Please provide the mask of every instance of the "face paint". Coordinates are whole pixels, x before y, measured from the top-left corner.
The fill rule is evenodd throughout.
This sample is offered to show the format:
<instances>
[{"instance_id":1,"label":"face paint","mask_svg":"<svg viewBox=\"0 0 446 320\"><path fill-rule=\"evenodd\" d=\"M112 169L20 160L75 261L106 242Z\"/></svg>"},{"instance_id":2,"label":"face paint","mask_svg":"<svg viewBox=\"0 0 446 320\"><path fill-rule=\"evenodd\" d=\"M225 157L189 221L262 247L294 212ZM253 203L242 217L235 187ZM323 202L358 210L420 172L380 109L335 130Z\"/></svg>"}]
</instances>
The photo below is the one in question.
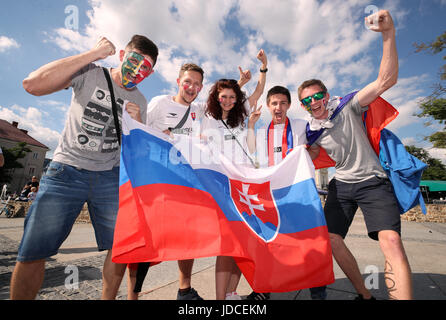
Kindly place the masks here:
<instances>
[{"instance_id":1,"label":"face paint","mask_svg":"<svg viewBox=\"0 0 446 320\"><path fill-rule=\"evenodd\" d=\"M152 70L152 66L149 60L148 60L141 55L135 52L128 52L124 58L121 71L122 73L122 82L123 86L130 89L134 87L144 79L150 75Z\"/></svg>"},{"instance_id":2,"label":"face paint","mask_svg":"<svg viewBox=\"0 0 446 320\"><path fill-rule=\"evenodd\" d=\"M219 100L220 106L224 107L222 106L230 107L228 106L233 106L237 103L235 101L226 103L225 102L224 104L225 100L224 98L219 98Z\"/></svg>"},{"instance_id":3,"label":"face paint","mask_svg":"<svg viewBox=\"0 0 446 320\"><path fill-rule=\"evenodd\" d=\"M186 91L190 89L191 88L195 90L195 94L197 94L201 91L201 87L192 85L190 83L184 82L183 85L183 90Z\"/></svg>"}]
</instances>

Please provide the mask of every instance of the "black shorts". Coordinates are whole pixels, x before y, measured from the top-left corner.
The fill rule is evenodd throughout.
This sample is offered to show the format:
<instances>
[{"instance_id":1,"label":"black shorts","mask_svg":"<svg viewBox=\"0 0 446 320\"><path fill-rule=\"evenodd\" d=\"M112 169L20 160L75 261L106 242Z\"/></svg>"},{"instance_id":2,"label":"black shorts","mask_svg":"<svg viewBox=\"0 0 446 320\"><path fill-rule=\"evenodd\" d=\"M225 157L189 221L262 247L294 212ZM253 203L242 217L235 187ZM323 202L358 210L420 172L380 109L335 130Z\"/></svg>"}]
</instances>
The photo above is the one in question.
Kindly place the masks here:
<instances>
[{"instance_id":1,"label":"black shorts","mask_svg":"<svg viewBox=\"0 0 446 320\"><path fill-rule=\"evenodd\" d=\"M374 177L365 181L358 183L346 183L332 179L329 184L328 196L325 205L324 209L328 230L331 233L337 234L345 238L358 207L362 210L369 237L378 241L378 231L391 230L398 232L401 236L401 222L399 209L390 180L378 177Z\"/></svg>"}]
</instances>

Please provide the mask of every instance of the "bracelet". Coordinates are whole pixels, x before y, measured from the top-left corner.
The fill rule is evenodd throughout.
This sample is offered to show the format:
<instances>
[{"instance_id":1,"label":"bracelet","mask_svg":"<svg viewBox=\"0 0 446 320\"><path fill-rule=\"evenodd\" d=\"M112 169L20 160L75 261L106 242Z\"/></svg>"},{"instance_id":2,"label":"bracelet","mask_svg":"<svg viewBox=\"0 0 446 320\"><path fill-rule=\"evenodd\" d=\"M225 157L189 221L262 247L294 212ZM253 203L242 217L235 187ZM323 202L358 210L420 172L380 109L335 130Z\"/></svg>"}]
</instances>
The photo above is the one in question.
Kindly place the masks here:
<instances>
[{"instance_id":1,"label":"bracelet","mask_svg":"<svg viewBox=\"0 0 446 320\"><path fill-rule=\"evenodd\" d=\"M261 74L262 73L266 73L268 70L268 68L264 68L266 69L260 69Z\"/></svg>"}]
</instances>

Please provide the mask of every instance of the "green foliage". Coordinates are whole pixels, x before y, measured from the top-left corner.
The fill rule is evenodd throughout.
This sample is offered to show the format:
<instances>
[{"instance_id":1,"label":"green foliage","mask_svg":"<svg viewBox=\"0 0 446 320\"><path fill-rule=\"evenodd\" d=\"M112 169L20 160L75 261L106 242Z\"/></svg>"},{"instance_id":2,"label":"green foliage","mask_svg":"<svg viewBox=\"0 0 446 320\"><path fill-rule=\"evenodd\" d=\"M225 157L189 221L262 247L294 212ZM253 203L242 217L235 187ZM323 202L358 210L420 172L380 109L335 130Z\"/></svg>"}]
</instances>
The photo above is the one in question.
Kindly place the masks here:
<instances>
[{"instance_id":1,"label":"green foliage","mask_svg":"<svg viewBox=\"0 0 446 320\"><path fill-rule=\"evenodd\" d=\"M446 99L442 98L438 98L440 99L429 99L421 103L420 107L423 111L417 116L421 117L425 117L428 116L432 117L436 120L440 121L440 123L445 123L446 117Z\"/></svg>"},{"instance_id":2,"label":"green foliage","mask_svg":"<svg viewBox=\"0 0 446 320\"><path fill-rule=\"evenodd\" d=\"M446 181L446 166L439 160L430 156L428 152L424 149L420 148L411 145L409 146L405 146L406 150L411 154L428 165L427 169L424 171L421 180L437 180Z\"/></svg>"},{"instance_id":3,"label":"green foliage","mask_svg":"<svg viewBox=\"0 0 446 320\"><path fill-rule=\"evenodd\" d=\"M441 82L436 85L432 94L421 102L420 107L422 111L416 116L423 117L432 117L433 119L438 121L442 124L446 124L446 99L442 97L446 92L446 89ZM417 48L416 52L427 51L433 54L437 54L443 51L446 47L446 30L442 35L438 36L436 40L428 44L422 43L413 45ZM442 131L435 133L430 136L426 137L426 139L433 143L435 148L446 148L446 126ZM440 68L440 77L441 81L446 80L446 64ZM446 55L442 58L446 61ZM428 121L426 125L431 125Z\"/></svg>"},{"instance_id":4,"label":"green foliage","mask_svg":"<svg viewBox=\"0 0 446 320\"><path fill-rule=\"evenodd\" d=\"M428 137L429 141L433 144L434 148L446 148L446 131L443 131L435 133Z\"/></svg>"},{"instance_id":5,"label":"green foliage","mask_svg":"<svg viewBox=\"0 0 446 320\"><path fill-rule=\"evenodd\" d=\"M427 51L434 55L439 53L443 51L446 47L446 31L444 31L441 35L437 37L435 41L432 42L427 44L423 43L419 44L415 43L414 45L417 49L416 52ZM441 80L446 80L446 65L443 65L440 70L440 76ZM446 56L444 56L443 59L446 60Z\"/></svg>"},{"instance_id":6,"label":"green foliage","mask_svg":"<svg viewBox=\"0 0 446 320\"><path fill-rule=\"evenodd\" d=\"M15 147L8 149L4 148L2 150L5 161L4 166L0 168L0 183L8 183L12 181L12 177L9 171L11 169L19 168L23 168L23 165L17 160L24 158L28 152L31 152L31 148L30 150L25 142L19 142Z\"/></svg>"}]
</instances>

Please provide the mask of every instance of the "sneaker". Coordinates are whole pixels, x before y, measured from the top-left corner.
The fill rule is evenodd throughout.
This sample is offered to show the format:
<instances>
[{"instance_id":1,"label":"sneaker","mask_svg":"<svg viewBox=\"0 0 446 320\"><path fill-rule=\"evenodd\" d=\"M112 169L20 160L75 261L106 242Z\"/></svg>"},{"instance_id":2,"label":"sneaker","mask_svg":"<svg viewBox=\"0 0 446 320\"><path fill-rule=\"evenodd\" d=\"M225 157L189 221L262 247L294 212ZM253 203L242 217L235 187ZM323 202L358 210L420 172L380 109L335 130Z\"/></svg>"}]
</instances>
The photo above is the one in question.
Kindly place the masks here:
<instances>
[{"instance_id":1,"label":"sneaker","mask_svg":"<svg viewBox=\"0 0 446 320\"><path fill-rule=\"evenodd\" d=\"M314 287L309 289L310 291L311 299L314 300L326 300L327 296L326 286L321 286L323 287Z\"/></svg>"},{"instance_id":2,"label":"sneaker","mask_svg":"<svg viewBox=\"0 0 446 320\"><path fill-rule=\"evenodd\" d=\"M358 294L357 298L356 296L354 300L355 301L370 301L375 300L377 299L373 296L372 295L370 299L365 299L362 294Z\"/></svg>"},{"instance_id":3,"label":"sneaker","mask_svg":"<svg viewBox=\"0 0 446 320\"><path fill-rule=\"evenodd\" d=\"M180 294L180 293L179 289L177 295L177 300L204 300L203 298L199 296L198 292L193 288L189 288L191 289L185 294Z\"/></svg>"},{"instance_id":4,"label":"sneaker","mask_svg":"<svg viewBox=\"0 0 446 320\"><path fill-rule=\"evenodd\" d=\"M232 293L227 293L226 296L225 300L242 300L242 298L235 292L230 292Z\"/></svg>"},{"instance_id":5,"label":"sneaker","mask_svg":"<svg viewBox=\"0 0 446 320\"><path fill-rule=\"evenodd\" d=\"M270 293L258 293L253 291L253 292L246 297L247 300L269 300L270 298Z\"/></svg>"}]
</instances>

